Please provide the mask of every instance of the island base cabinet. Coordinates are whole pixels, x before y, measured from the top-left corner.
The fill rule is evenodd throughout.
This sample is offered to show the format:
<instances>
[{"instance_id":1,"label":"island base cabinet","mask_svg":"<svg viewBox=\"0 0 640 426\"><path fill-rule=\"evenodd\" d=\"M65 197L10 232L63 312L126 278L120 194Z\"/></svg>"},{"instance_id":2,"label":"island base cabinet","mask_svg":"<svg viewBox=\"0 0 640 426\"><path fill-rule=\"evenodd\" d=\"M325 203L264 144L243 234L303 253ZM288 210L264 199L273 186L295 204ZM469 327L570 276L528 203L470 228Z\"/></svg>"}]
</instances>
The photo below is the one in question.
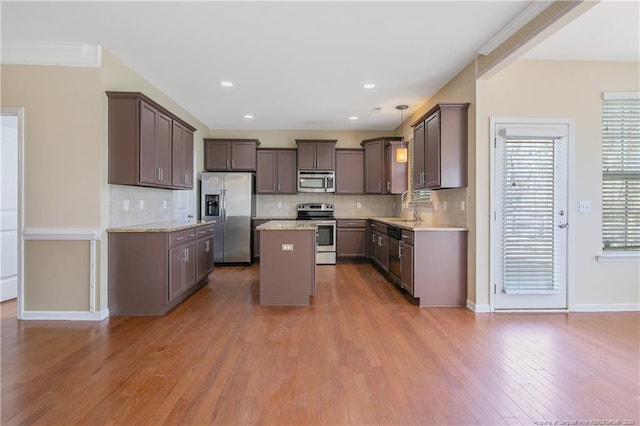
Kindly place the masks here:
<instances>
[{"instance_id":1,"label":"island base cabinet","mask_svg":"<svg viewBox=\"0 0 640 426\"><path fill-rule=\"evenodd\" d=\"M315 295L315 251L316 247L315 236L315 231L301 230L261 230L260 235L260 304L266 306L289 305L310 305L310 296Z\"/></svg>"},{"instance_id":2,"label":"island base cabinet","mask_svg":"<svg viewBox=\"0 0 640 426\"><path fill-rule=\"evenodd\" d=\"M414 233L413 296L420 299L420 307L466 306L467 294L467 231L422 231Z\"/></svg>"}]
</instances>

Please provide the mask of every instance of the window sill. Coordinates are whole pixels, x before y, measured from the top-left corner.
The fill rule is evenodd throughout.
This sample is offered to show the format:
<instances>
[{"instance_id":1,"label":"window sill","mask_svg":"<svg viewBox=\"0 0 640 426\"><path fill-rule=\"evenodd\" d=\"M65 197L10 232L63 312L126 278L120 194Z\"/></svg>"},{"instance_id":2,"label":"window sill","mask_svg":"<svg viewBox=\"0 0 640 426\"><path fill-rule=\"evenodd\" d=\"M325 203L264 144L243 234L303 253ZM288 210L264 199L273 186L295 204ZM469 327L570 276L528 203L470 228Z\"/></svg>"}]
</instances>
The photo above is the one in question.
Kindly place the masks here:
<instances>
[{"instance_id":1,"label":"window sill","mask_svg":"<svg viewBox=\"0 0 640 426\"><path fill-rule=\"evenodd\" d=\"M640 262L640 252L634 251L632 252L604 252L600 255L596 255L596 258L599 263L618 262Z\"/></svg>"}]
</instances>

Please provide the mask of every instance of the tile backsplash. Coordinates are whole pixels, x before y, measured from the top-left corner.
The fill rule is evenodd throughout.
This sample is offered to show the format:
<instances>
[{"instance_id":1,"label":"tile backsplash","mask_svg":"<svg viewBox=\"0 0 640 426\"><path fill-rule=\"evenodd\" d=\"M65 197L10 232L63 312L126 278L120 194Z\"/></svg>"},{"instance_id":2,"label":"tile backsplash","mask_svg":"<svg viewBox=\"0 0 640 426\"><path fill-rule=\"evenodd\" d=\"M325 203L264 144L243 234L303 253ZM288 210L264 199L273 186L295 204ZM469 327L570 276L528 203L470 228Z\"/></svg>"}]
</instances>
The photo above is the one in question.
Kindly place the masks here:
<instances>
[{"instance_id":1,"label":"tile backsplash","mask_svg":"<svg viewBox=\"0 0 640 426\"><path fill-rule=\"evenodd\" d=\"M355 218L376 216L381 217L394 216L395 202L395 197L384 195L347 195L304 193L298 194L283 194L279 195L263 194L257 195L256 204L256 216L270 218L296 218L296 208L298 203L334 203L334 215L339 218Z\"/></svg>"},{"instance_id":2,"label":"tile backsplash","mask_svg":"<svg viewBox=\"0 0 640 426\"><path fill-rule=\"evenodd\" d=\"M413 203L406 203L400 209L396 209L396 215L407 218L413 218L416 211L421 220L426 224L437 226L450 226L467 227L467 188L461 188L459 189L452 189L431 191L431 201L418 202L417 206ZM398 197L397 205L400 206L400 198Z\"/></svg>"},{"instance_id":3,"label":"tile backsplash","mask_svg":"<svg viewBox=\"0 0 640 426\"><path fill-rule=\"evenodd\" d=\"M109 227L127 226L174 220L187 220L189 215L195 216L194 191L188 190L184 191L121 185L109 185L109 196L110 204Z\"/></svg>"}]
</instances>

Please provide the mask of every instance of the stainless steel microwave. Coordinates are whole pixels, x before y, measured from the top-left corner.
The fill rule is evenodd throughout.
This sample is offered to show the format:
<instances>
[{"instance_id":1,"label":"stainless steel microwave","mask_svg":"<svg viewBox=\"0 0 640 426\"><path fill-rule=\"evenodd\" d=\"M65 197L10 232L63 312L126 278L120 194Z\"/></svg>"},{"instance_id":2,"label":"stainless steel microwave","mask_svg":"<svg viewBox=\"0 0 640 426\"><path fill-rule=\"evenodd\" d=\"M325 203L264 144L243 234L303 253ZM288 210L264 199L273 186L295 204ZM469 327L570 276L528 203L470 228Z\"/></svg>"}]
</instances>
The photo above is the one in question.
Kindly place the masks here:
<instances>
[{"instance_id":1,"label":"stainless steel microwave","mask_svg":"<svg viewBox=\"0 0 640 426\"><path fill-rule=\"evenodd\" d=\"M335 192L335 171L298 171L297 188L297 192Z\"/></svg>"}]
</instances>

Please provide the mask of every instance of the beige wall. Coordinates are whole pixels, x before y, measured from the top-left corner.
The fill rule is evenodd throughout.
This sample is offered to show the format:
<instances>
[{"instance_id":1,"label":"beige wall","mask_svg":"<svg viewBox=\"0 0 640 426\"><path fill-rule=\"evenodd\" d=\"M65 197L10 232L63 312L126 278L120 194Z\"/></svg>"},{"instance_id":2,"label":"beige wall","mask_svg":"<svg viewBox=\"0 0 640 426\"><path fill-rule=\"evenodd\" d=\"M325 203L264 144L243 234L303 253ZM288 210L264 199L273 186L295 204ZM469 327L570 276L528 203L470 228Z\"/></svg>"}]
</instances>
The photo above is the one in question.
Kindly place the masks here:
<instances>
[{"instance_id":1,"label":"beige wall","mask_svg":"<svg viewBox=\"0 0 640 426\"><path fill-rule=\"evenodd\" d=\"M2 65L2 106L24 107L24 154L24 208L24 228L99 228L101 223L100 210L100 191L102 167L100 137L101 133L100 68ZM89 303L89 281L88 242L64 241L26 241L25 246L24 269L25 310L87 310Z\"/></svg>"},{"instance_id":2,"label":"beige wall","mask_svg":"<svg viewBox=\"0 0 640 426\"><path fill-rule=\"evenodd\" d=\"M594 255L601 253L601 234L602 220L601 197L601 94L605 91L631 91L640 89L640 68L638 63L620 63L519 60L491 78L477 81L477 135L476 184L478 241L484 241L482 245L478 244L477 304L489 304L489 267L488 256L480 253L480 249L488 253L489 219L489 117L548 118L574 119L575 125L575 154L570 172L575 183L572 189L574 200L590 200L592 204L592 213L577 213L577 205L569 208L576 213L570 220L575 233L575 305L636 304L640 303L640 270L637 263L598 263Z\"/></svg>"}]
</instances>

